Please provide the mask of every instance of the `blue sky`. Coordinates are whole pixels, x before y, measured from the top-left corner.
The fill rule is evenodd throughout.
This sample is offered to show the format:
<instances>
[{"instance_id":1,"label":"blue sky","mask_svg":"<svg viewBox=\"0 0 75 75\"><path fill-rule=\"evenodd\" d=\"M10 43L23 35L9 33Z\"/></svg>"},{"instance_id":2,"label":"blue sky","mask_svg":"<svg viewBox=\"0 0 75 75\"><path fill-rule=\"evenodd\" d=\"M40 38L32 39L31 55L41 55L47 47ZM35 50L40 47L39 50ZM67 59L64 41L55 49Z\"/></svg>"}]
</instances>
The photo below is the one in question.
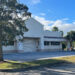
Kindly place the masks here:
<instances>
[{"instance_id":1,"label":"blue sky","mask_svg":"<svg viewBox=\"0 0 75 75\"><path fill-rule=\"evenodd\" d=\"M20 2L25 4L29 7L29 11L31 12L33 17L44 25L44 29L47 30L51 30L53 26L55 26L59 27L59 29L64 31L65 35L68 31L75 30L75 0L20 0Z\"/></svg>"}]
</instances>

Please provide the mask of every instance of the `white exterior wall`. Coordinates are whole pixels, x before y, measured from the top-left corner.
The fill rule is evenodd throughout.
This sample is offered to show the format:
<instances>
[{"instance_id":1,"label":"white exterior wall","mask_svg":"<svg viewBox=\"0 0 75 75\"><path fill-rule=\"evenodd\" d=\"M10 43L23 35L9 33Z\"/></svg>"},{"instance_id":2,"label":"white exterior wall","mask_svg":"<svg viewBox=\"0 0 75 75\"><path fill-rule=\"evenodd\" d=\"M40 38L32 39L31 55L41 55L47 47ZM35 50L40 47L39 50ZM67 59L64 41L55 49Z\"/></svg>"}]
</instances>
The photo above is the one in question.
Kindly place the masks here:
<instances>
[{"instance_id":1,"label":"white exterior wall","mask_svg":"<svg viewBox=\"0 0 75 75\"><path fill-rule=\"evenodd\" d=\"M17 43L17 48L19 52L27 52L27 50L31 52L34 52L34 48L31 49L31 51L27 47L25 47L26 46L26 42L27 42L26 39L28 40L29 39L30 41L28 41L29 44L30 45L31 42L30 41L33 41L34 38L34 42L36 42L37 44L38 40L37 40L37 43L35 39L39 39L39 47L38 48L41 49L41 50L44 49L44 40L43 40L43 34L44 34L43 25L36 21L35 19L31 18L29 20L26 21L26 26L29 30L28 32L24 32L24 36L26 39L25 38L23 42L19 42ZM24 50L25 48L27 49L26 51ZM30 46L28 46L28 44L27 45L29 48ZM37 47L36 45L33 45ZM21 45L21 47L19 45ZM37 49L36 47L35 49ZM36 52L37 50L35 50ZM28 38L28 39L27 39ZM24 41L25 41L25 42ZM30 42L30 43L29 43ZM31 44L32 45L32 44ZM33 49L33 50L32 49Z\"/></svg>"},{"instance_id":2,"label":"white exterior wall","mask_svg":"<svg viewBox=\"0 0 75 75\"><path fill-rule=\"evenodd\" d=\"M21 52L19 53L24 52L23 47L23 42L19 41L17 41L17 48L18 52Z\"/></svg>"},{"instance_id":3,"label":"white exterior wall","mask_svg":"<svg viewBox=\"0 0 75 75\"><path fill-rule=\"evenodd\" d=\"M61 32L57 31L50 31L46 30L45 32L44 30L44 36L55 37L63 37Z\"/></svg>"},{"instance_id":4,"label":"white exterior wall","mask_svg":"<svg viewBox=\"0 0 75 75\"><path fill-rule=\"evenodd\" d=\"M5 53L10 53L17 52L17 42L14 42L14 45L2 46L4 54Z\"/></svg>"},{"instance_id":5,"label":"white exterior wall","mask_svg":"<svg viewBox=\"0 0 75 75\"><path fill-rule=\"evenodd\" d=\"M53 51L61 51L62 49L62 41L65 39L57 39L53 38L55 39L49 38L44 38L44 42L45 41L53 42L51 41L56 42L60 42L60 45L51 45L51 44L48 46L44 46L44 50Z\"/></svg>"},{"instance_id":6,"label":"white exterior wall","mask_svg":"<svg viewBox=\"0 0 75 75\"><path fill-rule=\"evenodd\" d=\"M15 46L3 46L3 52L6 53L16 52Z\"/></svg>"},{"instance_id":7,"label":"white exterior wall","mask_svg":"<svg viewBox=\"0 0 75 75\"><path fill-rule=\"evenodd\" d=\"M70 51L70 43L71 42L67 41L67 50Z\"/></svg>"},{"instance_id":8,"label":"white exterior wall","mask_svg":"<svg viewBox=\"0 0 75 75\"><path fill-rule=\"evenodd\" d=\"M44 46L44 50L47 51L45 50L50 51L61 51L62 49L62 43L59 44L61 45L54 45Z\"/></svg>"},{"instance_id":9,"label":"white exterior wall","mask_svg":"<svg viewBox=\"0 0 75 75\"><path fill-rule=\"evenodd\" d=\"M67 41L63 38L44 38L44 41L53 41L60 42Z\"/></svg>"},{"instance_id":10,"label":"white exterior wall","mask_svg":"<svg viewBox=\"0 0 75 75\"><path fill-rule=\"evenodd\" d=\"M50 31L44 31L44 41L55 42L60 42L60 45L51 45L51 44L47 46L44 46L44 50L53 51L61 51L62 49L62 42L65 41L66 41L63 37L61 32L55 31L54 32Z\"/></svg>"},{"instance_id":11,"label":"white exterior wall","mask_svg":"<svg viewBox=\"0 0 75 75\"><path fill-rule=\"evenodd\" d=\"M43 37L38 41L40 41L39 46L40 46L39 49L43 51L44 49L44 38Z\"/></svg>"},{"instance_id":12,"label":"white exterior wall","mask_svg":"<svg viewBox=\"0 0 75 75\"><path fill-rule=\"evenodd\" d=\"M27 37L40 38L42 37L44 32L43 29L43 25L42 25L34 19L32 18L30 18L30 19L26 21L26 26L29 30L29 31L24 33L24 36Z\"/></svg>"},{"instance_id":13,"label":"white exterior wall","mask_svg":"<svg viewBox=\"0 0 75 75\"><path fill-rule=\"evenodd\" d=\"M3 51L10 50L14 50L16 48L13 46L3 46Z\"/></svg>"},{"instance_id":14,"label":"white exterior wall","mask_svg":"<svg viewBox=\"0 0 75 75\"><path fill-rule=\"evenodd\" d=\"M54 45L52 46L51 44L50 46L44 46L44 41L55 41L56 42L57 41L57 42L67 41L65 39L61 38L62 37L62 33L61 32L44 31L43 25L36 21L35 19L31 18L29 20L26 21L26 26L29 30L28 32L24 32L24 37L25 37L24 41L22 42L21 41L17 41L16 44L14 46L3 46L3 51L5 51L5 52L8 51L8 52L13 52L17 50L18 52L27 52L27 50L26 51L24 51L26 45L28 45L25 43L25 39L27 43L28 38L30 41L28 42L32 41L38 43L38 41L39 41L39 47L38 48L39 48L39 50L44 51L45 50L46 51L46 50L53 51L53 50L56 51L56 50L59 50L62 49L62 43L59 46L55 46ZM33 52L38 50L34 50L34 49L31 52ZM51 37L57 37L57 38L51 38ZM39 39L39 40L35 40L35 39ZM37 47L37 45L33 45ZM48 37L48 38L45 38L45 37ZM32 45L30 47L33 46ZM37 49L36 47L35 49ZM61 37L59 38L59 37ZM34 39L34 41L33 40ZM50 37L50 38L49 37ZM27 39L27 40L26 40ZM32 44L32 43L31 43ZM30 44L29 45L30 45Z\"/></svg>"}]
</instances>

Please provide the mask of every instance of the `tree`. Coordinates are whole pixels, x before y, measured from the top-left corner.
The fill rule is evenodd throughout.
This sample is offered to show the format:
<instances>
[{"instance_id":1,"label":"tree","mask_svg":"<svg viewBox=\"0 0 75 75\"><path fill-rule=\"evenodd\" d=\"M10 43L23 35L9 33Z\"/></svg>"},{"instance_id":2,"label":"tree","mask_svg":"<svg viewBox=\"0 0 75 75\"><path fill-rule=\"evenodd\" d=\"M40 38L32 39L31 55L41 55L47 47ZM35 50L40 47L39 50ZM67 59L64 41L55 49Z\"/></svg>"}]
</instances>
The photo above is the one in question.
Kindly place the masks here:
<instances>
[{"instance_id":1,"label":"tree","mask_svg":"<svg viewBox=\"0 0 75 75\"><path fill-rule=\"evenodd\" d=\"M60 31L62 35L63 36L64 36L64 32L62 31Z\"/></svg>"},{"instance_id":2,"label":"tree","mask_svg":"<svg viewBox=\"0 0 75 75\"><path fill-rule=\"evenodd\" d=\"M66 49L66 43L64 42L62 42L62 48L63 50Z\"/></svg>"},{"instance_id":3,"label":"tree","mask_svg":"<svg viewBox=\"0 0 75 75\"><path fill-rule=\"evenodd\" d=\"M58 27L53 27L52 31L59 31Z\"/></svg>"},{"instance_id":4,"label":"tree","mask_svg":"<svg viewBox=\"0 0 75 75\"><path fill-rule=\"evenodd\" d=\"M25 31L29 31L28 30L25 25L26 18L27 20L31 15L30 11L29 13L28 11L28 7L26 5L22 4L21 4L16 0L0 0L0 61L3 61L3 55L2 48L3 44L1 43L6 43L8 41L14 40L16 36L20 36L18 35L23 36L23 34Z\"/></svg>"},{"instance_id":5,"label":"tree","mask_svg":"<svg viewBox=\"0 0 75 75\"><path fill-rule=\"evenodd\" d=\"M64 32L59 30L59 28L57 27L53 27L52 31L60 31L63 37L64 33Z\"/></svg>"},{"instance_id":6,"label":"tree","mask_svg":"<svg viewBox=\"0 0 75 75\"><path fill-rule=\"evenodd\" d=\"M66 39L70 41L71 47L73 47L73 43L75 40L75 31L70 31L70 33L69 31L65 37Z\"/></svg>"}]
</instances>

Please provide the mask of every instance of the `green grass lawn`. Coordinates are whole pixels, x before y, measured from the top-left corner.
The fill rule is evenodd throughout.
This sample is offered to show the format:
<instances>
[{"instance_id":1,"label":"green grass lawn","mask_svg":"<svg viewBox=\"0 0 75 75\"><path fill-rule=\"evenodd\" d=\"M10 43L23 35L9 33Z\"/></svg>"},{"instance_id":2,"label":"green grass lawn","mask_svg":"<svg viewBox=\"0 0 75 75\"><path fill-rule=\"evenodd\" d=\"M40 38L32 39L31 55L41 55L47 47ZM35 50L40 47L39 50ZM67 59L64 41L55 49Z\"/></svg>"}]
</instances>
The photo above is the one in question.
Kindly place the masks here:
<instances>
[{"instance_id":1,"label":"green grass lawn","mask_svg":"<svg viewBox=\"0 0 75 75\"><path fill-rule=\"evenodd\" d=\"M10 60L6 62L0 63L0 69L18 69L31 67L36 66L40 66L49 64L52 65L50 64L55 64L60 63L61 64L70 62L71 63L75 63L75 56L70 56L66 57L63 57L50 59L44 60L40 60L29 62L19 63L21 62L15 61L10 61Z\"/></svg>"}]
</instances>

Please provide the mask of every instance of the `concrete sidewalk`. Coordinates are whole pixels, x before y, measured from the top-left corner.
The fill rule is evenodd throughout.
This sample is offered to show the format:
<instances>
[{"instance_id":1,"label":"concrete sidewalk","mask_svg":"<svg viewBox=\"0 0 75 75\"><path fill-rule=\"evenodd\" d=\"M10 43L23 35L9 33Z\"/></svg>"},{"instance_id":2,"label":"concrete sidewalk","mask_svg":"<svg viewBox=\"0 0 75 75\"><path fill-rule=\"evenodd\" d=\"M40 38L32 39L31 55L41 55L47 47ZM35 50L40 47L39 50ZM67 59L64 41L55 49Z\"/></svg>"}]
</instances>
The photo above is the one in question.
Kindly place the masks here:
<instances>
[{"instance_id":1,"label":"concrete sidewalk","mask_svg":"<svg viewBox=\"0 0 75 75\"><path fill-rule=\"evenodd\" d=\"M32 53L16 53L4 54L4 59L7 60L21 61L31 61L41 59L46 59L56 57L69 56L75 55L75 52L34 52Z\"/></svg>"}]
</instances>

